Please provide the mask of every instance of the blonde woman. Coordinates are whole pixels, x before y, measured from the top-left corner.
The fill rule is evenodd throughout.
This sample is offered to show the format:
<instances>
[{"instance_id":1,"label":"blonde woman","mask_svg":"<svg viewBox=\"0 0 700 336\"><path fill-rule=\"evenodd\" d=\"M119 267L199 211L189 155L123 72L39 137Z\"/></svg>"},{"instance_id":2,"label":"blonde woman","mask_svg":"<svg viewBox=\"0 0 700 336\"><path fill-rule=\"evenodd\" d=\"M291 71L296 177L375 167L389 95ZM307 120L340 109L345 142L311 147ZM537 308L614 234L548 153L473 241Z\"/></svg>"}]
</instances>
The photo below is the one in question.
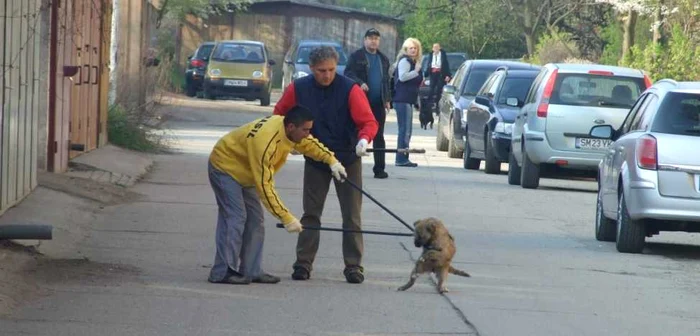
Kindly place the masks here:
<instances>
[{"instance_id":1,"label":"blonde woman","mask_svg":"<svg viewBox=\"0 0 700 336\"><path fill-rule=\"evenodd\" d=\"M398 130L398 148L409 148L410 139L412 133L413 105L417 102L419 87L422 81L420 58L422 54L422 49L420 41L414 38L409 38L405 40L395 62L394 77L395 90L392 102L397 114ZM399 167L417 167L417 164L410 161L407 154L397 152L396 157L395 165Z\"/></svg>"}]
</instances>

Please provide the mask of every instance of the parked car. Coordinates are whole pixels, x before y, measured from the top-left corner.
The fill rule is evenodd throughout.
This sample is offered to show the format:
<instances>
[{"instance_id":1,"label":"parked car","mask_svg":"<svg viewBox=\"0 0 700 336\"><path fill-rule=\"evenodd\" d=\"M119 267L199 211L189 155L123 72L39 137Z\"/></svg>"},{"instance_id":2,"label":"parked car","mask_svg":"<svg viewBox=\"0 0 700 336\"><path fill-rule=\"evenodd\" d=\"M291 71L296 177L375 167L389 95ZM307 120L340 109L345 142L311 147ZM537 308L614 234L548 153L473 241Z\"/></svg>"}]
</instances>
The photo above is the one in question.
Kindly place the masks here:
<instances>
[{"instance_id":1,"label":"parked car","mask_svg":"<svg viewBox=\"0 0 700 336\"><path fill-rule=\"evenodd\" d=\"M610 124L593 126L589 134L591 141L605 143L612 141L598 167L599 176L596 215L596 238L601 241L615 241L619 252L642 253L646 237L657 234L661 231L675 231L700 232L700 82L676 82L672 80L660 80L641 95L620 128Z\"/></svg>"},{"instance_id":2,"label":"parked car","mask_svg":"<svg viewBox=\"0 0 700 336\"><path fill-rule=\"evenodd\" d=\"M306 76L311 73L309 66L309 55L312 50L321 46L331 46L335 48L339 55L339 60L336 72L343 75L347 62L347 54L339 43L332 41L310 40L302 40L292 44L286 54L283 69L282 88L285 88L296 79Z\"/></svg>"},{"instance_id":3,"label":"parked car","mask_svg":"<svg viewBox=\"0 0 700 336\"><path fill-rule=\"evenodd\" d=\"M443 95L438 104L438 122L436 142L436 148L440 151L448 151L449 158L462 158L464 146L464 130L466 126L466 121L463 117L463 111L467 108L491 73L501 66L507 66L511 69L529 69L533 66L526 63L495 60L466 60L455 73L454 77L443 89Z\"/></svg>"},{"instance_id":4,"label":"parked car","mask_svg":"<svg viewBox=\"0 0 700 336\"><path fill-rule=\"evenodd\" d=\"M215 46L215 42L203 42L194 52L193 54L188 57L188 61L185 73L185 94L191 97L195 96L202 88L202 84L211 52Z\"/></svg>"},{"instance_id":5,"label":"parked car","mask_svg":"<svg viewBox=\"0 0 700 336\"><path fill-rule=\"evenodd\" d=\"M649 78L640 70L635 69L594 64L547 64L543 68L530 89L524 105L516 117L512 133L511 155L509 159L509 184L519 184L524 188L538 188L541 175L548 176L568 177L575 175L594 177L599 163L607 149L608 142L592 139L588 135L590 128L595 125L606 124L619 127L637 98L651 84Z\"/></svg>"},{"instance_id":6,"label":"parked car","mask_svg":"<svg viewBox=\"0 0 700 336\"><path fill-rule=\"evenodd\" d=\"M256 41L223 41L217 43L212 51L203 84L203 89L205 98L213 99L223 96L253 100L259 99L262 107L270 105L271 87L271 80L273 76L272 66L276 63L269 58L269 53L264 43Z\"/></svg>"},{"instance_id":7,"label":"parked car","mask_svg":"<svg viewBox=\"0 0 700 336\"><path fill-rule=\"evenodd\" d=\"M453 78L455 73L459 68L468 58L467 53L463 52L448 52L447 57L451 75ZM419 88L419 107L422 109L433 109L437 106L429 106L428 99L430 80L429 78L424 78ZM433 54L429 53L423 55L421 62L422 64L420 68L424 70L427 69L429 57Z\"/></svg>"},{"instance_id":8,"label":"parked car","mask_svg":"<svg viewBox=\"0 0 700 336\"><path fill-rule=\"evenodd\" d=\"M478 170L482 159L485 161L485 173L490 174L496 174L500 172L501 162L507 162L510 153L512 126L516 115L523 104L530 88L541 67L533 65L529 70L512 70L506 66L498 68L486 81L472 102L468 105L466 117L467 123L465 131L466 137L463 158L465 169Z\"/></svg>"}]
</instances>

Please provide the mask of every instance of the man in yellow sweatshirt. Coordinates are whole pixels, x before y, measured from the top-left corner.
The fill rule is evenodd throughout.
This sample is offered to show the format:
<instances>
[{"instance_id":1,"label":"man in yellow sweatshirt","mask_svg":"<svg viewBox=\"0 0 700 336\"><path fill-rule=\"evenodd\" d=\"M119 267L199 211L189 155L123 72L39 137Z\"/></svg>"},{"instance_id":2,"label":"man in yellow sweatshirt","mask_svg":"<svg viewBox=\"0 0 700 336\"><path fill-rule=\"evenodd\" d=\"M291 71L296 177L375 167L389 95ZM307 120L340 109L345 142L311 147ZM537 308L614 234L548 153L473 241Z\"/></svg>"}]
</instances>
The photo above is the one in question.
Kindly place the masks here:
<instances>
[{"instance_id":1,"label":"man in yellow sweatshirt","mask_svg":"<svg viewBox=\"0 0 700 336\"><path fill-rule=\"evenodd\" d=\"M264 220L261 202L269 212L282 222L288 231L296 233L301 232L302 226L297 218L293 216L281 201L275 189L273 176L285 163L289 153L293 150L329 165L334 177L340 181L347 177L344 166L338 162L333 153L310 134L313 123L313 113L304 107L296 106L285 116L270 116L259 119L235 129L220 139L211 152L208 166L209 178L218 204L218 218L216 232L216 256L208 280L213 283L246 284L251 282L264 283L278 283L280 278L263 272L261 268L264 237Z\"/></svg>"}]
</instances>

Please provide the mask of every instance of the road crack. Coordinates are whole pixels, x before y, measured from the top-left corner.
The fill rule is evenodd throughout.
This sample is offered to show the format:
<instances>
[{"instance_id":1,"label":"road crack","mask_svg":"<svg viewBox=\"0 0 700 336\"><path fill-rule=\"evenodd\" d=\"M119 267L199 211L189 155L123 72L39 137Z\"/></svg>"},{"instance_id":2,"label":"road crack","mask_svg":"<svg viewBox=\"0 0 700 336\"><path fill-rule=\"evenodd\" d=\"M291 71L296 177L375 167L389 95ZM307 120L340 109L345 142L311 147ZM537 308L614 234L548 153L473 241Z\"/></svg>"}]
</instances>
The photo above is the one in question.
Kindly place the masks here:
<instances>
[{"instance_id":1,"label":"road crack","mask_svg":"<svg viewBox=\"0 0 700 336\"><path fill-rule=\"evenodd\" d=\"M449 296L444 293L439 294L444 298L457 314L458 316L466 326L472 330L474 335L479 336L479 332L476 326L469 320L465 314L452 300ZM406 247L406 245L402 242L400 242L401 247L408 253L410 259L415 263L417 260L413 255L410 249ZM437 286L437 282L431 273L429 278L434 285Z\"/></svg>"}]
</instances>

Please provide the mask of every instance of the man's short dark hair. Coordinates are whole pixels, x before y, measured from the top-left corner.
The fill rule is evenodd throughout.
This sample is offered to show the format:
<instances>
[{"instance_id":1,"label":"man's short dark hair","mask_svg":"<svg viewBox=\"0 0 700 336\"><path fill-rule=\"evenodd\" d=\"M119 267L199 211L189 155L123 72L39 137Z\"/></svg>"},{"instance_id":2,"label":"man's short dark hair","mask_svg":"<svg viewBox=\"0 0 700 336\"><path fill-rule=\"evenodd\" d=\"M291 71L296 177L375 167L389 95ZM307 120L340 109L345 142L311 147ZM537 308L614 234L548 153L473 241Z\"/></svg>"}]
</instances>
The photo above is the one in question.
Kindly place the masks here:
<instances>
[{"instance_id":1,"label":"man's short dark hair","mask_svg":"<svg viewBox=\"0 0 700 336\"><path fill-rule=\"evenodd\" d=\"M380 32L376 29L375 28L371 28L367 30L364 36L366 38L371 36L375 36L379 37L381 36Z\"/></svg>"},{"instance_id":2,"label":"man's short dark hair","mask_svg":"<svg viewBox=\"0 0 700 336\"><path fill-rule=\"evenodd\" d=\"M293 124L298 127L302 126L306 122L314 120L314 116L312 112L307 108L300 105L296 105L290 109L287 113L284 118L284 125Z\"/></svg>"},{"instance_id":3,"label":"man's short dark hair","mask_svg":"<svg viewBox=\"0 0 700 336\"><path fill-rule=\"evenodd\" d=\"M309 66L313 66L327 60L332 59L336 62L338 62L339 58L338 52L336 51L334 47L330 46L321 46L312 50L309 56Z\"/></svg>"}]
</instances>

